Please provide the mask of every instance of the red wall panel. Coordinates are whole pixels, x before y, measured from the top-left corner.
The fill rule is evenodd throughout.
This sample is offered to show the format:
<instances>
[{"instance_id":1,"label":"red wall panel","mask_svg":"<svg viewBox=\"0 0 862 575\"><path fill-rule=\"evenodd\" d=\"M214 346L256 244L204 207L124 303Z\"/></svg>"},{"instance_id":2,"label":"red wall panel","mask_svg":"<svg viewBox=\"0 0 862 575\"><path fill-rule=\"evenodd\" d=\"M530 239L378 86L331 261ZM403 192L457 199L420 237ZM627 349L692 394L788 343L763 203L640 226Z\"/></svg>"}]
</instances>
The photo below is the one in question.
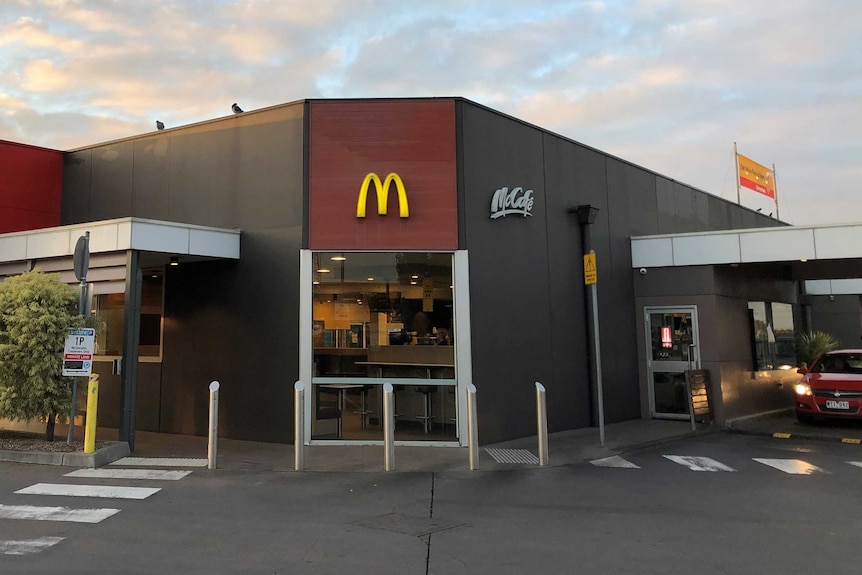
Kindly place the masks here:
<instances>
[{"instance_id":1,"label":"red wall panel","mask_svg":"<svg viewBox=\"0 0 862 575\"><path fill-rule=\"evenodd\" d=\"M398 101L375 100L357 101L311 101L309 115L309 249L390 249L453 250L457 248L457 216L455 122L455 103L452 99ZM359 191L366 174L374 172L383 180L390 173L397 173L404 182L409 203L409 218L401 218L395 186L389 192L387 215L379 215L374 186L369 191L365 219L356 216Z\"/></svg>"},{"instance_id":2,"label":"red wall panel","mask_svg":"<svg viewBox=\"0 0 862 575\"><path fill-rule=\"evenodd\" d=\"M7 142L0 141L0 233L23 231L60 225L60 219L63 176L63 157L62 152Z\"/></svg>"}]
</instances>

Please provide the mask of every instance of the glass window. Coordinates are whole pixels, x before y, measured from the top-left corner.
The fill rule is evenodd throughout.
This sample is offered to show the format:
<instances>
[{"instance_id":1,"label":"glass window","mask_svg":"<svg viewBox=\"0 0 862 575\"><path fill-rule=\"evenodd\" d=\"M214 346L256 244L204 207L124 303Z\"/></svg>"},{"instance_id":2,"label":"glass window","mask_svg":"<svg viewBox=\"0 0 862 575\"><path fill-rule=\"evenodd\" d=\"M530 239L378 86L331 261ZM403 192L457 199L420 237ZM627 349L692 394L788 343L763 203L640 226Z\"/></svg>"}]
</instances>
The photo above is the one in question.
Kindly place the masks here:
<instances>
[{"instance_id":1,"label":"glass window","mask_svg":"<svg viewBox=\"0 0 862 575\"><path fill-rule=\"evenodd\" d=\"M764 302L748 302L754 365L754 370L790 369L796 365L795 338L795 331L793 319L793 308L791 304Z\"/></svg>"},{"instance_id":2,"label":"glass window","mask_svg":"<svg viewBox=\"0 0 862 575\"><path fill-rule=\"evenodd\" d=\"M161 272L148 271L143 274L142 287L142 300L140 324L139 356L144 357L161 357L163 302L163 276ZM125 296L121 294L101 294L94 296L92 312L99 320L100 326L95 344L96 356L121 356L122 352Z\"/></svg>"},{"instance_id":3,"label":"glass window","mask_svg":"<svg viewBox=\"0 0 862 575\"><path fill-rule=\"evenodd\" d=\"M312 275L313 413L312 436L317 439L382 439L382 385L386 380L395 386L396 439L456 440L453 287L453 257L451 253L398 252L394 253L355 253L319 252L312 255Z\"/></svg>"}]
</instances>

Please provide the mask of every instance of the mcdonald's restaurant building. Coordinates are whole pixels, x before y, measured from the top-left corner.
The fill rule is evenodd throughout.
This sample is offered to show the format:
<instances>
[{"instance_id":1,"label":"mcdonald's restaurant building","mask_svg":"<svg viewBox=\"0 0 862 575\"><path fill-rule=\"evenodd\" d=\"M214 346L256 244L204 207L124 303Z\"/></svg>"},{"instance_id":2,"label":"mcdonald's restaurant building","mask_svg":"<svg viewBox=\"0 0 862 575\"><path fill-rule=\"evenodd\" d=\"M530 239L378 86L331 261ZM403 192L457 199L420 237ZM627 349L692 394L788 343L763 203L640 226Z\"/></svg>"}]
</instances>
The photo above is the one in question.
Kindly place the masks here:
<instances>
[{"instance_id":1,"label":"mcdonald's restaurant building","mask_svg":"<svg viewBox=\"0 0 862 575\"><path fill-rule=\"evenodd\" d=\"M220 434L229 438L274 442L293 441L294 381L306 382L306 436L314 443L382 442L382 384L391 382L395 388L396 441L458 446L466 436L465 389L472 383L477 389L480 442L489 443L536 434L534 381L546 386L551 432L596 424L596 394L590 384L590 338L583 258L587 231L596 254L605 420L613 423L656 413L643 364L646 331L635 291L639 275L632 262L631 236L779 226L780 222L462 98L379 100L305 100L64 152L1 144L0 159L17 153L52 166L25 171L28 162L16 161L16 189L29 189L48 180L43 217L0 234L0 275L36 268L61 272L71 284L71 254L78 236L90 230L93 309L103 324L97 342L95 369L102 377L100 425L119 428L120 439L134 440L134 431L205 435L209 382L220 381ZM681 334L694 318L667 306L654 315ZM595 206L595 222L582 224L571 206Z\"/></svg>"}]
</instances>

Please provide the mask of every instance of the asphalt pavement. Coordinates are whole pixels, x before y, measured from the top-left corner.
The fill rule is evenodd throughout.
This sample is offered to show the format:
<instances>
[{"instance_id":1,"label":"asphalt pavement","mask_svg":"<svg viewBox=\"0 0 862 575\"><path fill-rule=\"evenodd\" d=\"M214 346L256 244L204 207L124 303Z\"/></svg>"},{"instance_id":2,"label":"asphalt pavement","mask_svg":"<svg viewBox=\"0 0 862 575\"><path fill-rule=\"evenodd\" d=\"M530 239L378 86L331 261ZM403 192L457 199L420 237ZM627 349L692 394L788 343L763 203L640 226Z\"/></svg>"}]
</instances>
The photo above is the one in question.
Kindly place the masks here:
<instances>
[{"instance_id":1,"label":"asphalt pavement","mask_svg":"<svg viewBox=\"0 0 862 575\"><path fill-rule=\"evenodd\" d=\"M690 434L597 454L605 457L544 468L525 466L500 472L491 466L478 473L461 468L442 471L297 472L245 464L212 471L198 468L176 480L71 477L72 467L0 463L0 514L9 509L117 510L114 514L94 523L0 517L0 548L29 549L21 555L0 554L0 573L118 573L465 574L582 573L647 574L656 573L751 574L858 573L859 558L857 509L862 501L862 448L856 445L798 439L786 440L721 432ZM111 488L116 497L68 496L70 485L78 489ZM125 488L159 489L144 499L121 499ZM11 546L14 541L41 541L41 547ZM66 487L65 495L47 495L58 486Z\"/></svg>"}]
</instances>

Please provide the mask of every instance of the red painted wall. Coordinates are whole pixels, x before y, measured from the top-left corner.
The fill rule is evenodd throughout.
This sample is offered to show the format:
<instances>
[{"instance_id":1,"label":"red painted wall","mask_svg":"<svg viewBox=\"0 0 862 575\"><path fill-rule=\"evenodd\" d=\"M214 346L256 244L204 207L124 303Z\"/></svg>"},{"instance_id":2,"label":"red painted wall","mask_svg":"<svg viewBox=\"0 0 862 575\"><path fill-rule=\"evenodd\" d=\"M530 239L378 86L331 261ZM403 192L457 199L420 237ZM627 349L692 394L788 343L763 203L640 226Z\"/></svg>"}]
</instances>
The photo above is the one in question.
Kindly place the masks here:
<instances>
[{"instance_id":1,"label":"red painted wall","mask_svg":"<svg viewBox=\"0 0 862 575\"><path fill-rule=\"evenodd\" d=\"M23 231L60 225L61 202L63 179L63 152L4 141L0 141L0 233Z\"/></svg>"},{"instance_id":2,"label":"red painted wall","mask_svg":"<svg viewBox=\"0 0 862 575\"><path fill-rule=\"evenodd\" d=\"M435 100L389 101L383 100L353 101L310 101L309 123L309 248L319 250L404 249L457 250L457 217L455 119L455 102L451 99ZM378 215L377 197L373 186L369 191L365 218L357 218L357 202L362 181L373 171L383 180L391 171L397 173L403 181L408 199L410 217L401 219L395 186L389 192L387 216Z\"/></svg>"}]
</instances>

